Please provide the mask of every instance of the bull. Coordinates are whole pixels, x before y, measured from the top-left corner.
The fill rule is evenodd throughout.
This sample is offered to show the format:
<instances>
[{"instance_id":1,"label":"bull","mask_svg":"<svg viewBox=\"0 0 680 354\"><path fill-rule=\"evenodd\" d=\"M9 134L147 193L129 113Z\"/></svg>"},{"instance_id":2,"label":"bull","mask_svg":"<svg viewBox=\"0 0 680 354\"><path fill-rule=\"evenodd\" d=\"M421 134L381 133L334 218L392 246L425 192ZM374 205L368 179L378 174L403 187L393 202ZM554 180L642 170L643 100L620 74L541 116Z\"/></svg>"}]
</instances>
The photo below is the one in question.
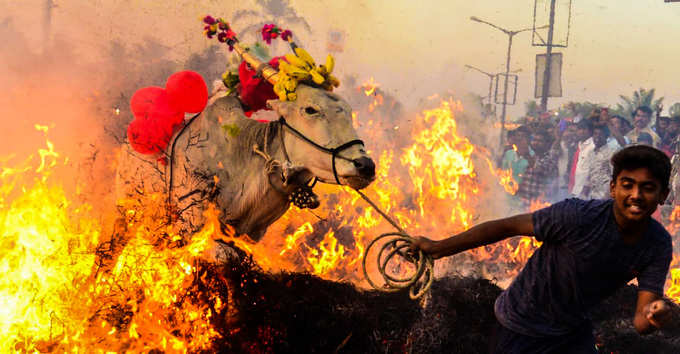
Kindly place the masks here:
<instances>
[{"instance_id":1,"label":"bull","mask_svg":"<svg viewBox=\"0 0 680 354\"><path fill-rule=\"evenodd\" d=\"M166 165L160 164L155 158L137 153L128 145L124 146L119 161L116 177L117 200L135 198L151 193L162 193L166 196L183 231L192 233L200 229L204 222L204 212L210 202L220 210L220 223L232 226L239 235L244 234L256 241L261 239L269 226L282 216L289 208L295 192L305 188L316 179L322 182L347 185L356 189L364 188L372 182L375 176L375 165L367 153L352 124L351 108L345 100L336 94L322 89L301 84L296 90L297 99L293 101L270 100L267 104L282 118L264 124L247 118L237 97L229 96L216 99L199 115L187 122L183 129L174 136L167 155L170 162ZM306 206L315 208L319 202L311 198Z\"/></svg>"}]
</instances>

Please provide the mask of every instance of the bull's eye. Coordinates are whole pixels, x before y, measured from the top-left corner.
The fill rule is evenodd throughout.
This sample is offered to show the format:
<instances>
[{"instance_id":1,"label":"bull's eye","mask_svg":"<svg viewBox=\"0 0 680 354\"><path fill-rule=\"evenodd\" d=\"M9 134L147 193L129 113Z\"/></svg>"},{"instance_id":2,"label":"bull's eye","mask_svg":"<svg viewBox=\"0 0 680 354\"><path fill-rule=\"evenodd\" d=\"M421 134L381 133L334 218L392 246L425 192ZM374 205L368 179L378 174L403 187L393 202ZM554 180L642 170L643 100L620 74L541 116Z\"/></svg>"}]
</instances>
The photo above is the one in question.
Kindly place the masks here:
<instances>
[{"instance_id":1,"label":"bull's eye","mask_svg":"<svg viewBox=\"0 0 680 354\"><path fill-rule=\"evenodd\" d=\"M305 108L305 113L309 115L313 115L318 113L320 112L313 107L309 106Z\"/></svg>"}]
</instances>

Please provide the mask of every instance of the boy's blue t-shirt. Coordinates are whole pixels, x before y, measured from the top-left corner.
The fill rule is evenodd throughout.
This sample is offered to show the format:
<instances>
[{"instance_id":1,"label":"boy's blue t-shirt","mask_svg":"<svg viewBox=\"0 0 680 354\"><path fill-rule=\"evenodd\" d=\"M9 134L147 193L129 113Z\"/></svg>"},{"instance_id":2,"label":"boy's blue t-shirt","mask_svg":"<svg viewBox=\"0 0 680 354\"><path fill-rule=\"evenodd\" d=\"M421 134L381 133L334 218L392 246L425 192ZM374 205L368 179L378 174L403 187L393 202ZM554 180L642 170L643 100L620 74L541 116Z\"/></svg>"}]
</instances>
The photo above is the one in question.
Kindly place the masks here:
<instances>
[{"instance_id":1,"label":"boy's blue t-shirt","mask_svg":"<svg viewBox=\"0 0 680 354\"><path fill-rule=\"evenodd\" d=\"M613 200L592 200L586 201L574 198L565 200L533 213L534 232L536 239L543 242L514 281L496 300L495 311L498 321L507 328L521 334L538 337L566 334L589 321L587 311L592 307L634 278L638 278L638 287L661 295L672 256L671 237L661 224L652 219L643 238L634 245L624 245L613 215Z\"/></svg>"}]
</instances>

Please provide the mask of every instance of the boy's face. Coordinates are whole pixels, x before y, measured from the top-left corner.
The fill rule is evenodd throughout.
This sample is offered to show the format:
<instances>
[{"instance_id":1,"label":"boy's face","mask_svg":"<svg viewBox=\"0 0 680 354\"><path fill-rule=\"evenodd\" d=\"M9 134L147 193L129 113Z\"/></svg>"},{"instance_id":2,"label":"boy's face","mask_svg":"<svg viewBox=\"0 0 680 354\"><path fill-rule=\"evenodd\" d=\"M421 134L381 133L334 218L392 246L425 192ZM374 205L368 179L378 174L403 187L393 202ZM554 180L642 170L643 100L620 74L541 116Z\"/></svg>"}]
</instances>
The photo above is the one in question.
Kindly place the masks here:
<instances>
[{"instance_id":1,"label":"boy's face","mask_svg":"<svg viewBox=\"0 0 680 354\"><path fill-rule=\"evenodd\" d=\"M614 200L614 209L615 213L624 220L630 222L640 222L651 216L655 211L658 205L664 202L669 192L668 190L664 188L659 180L653 177L648 168L640 168L633 170L622 170L615 180L610 182L610 192L611 196Z\"/></svg>"}]
</instances>

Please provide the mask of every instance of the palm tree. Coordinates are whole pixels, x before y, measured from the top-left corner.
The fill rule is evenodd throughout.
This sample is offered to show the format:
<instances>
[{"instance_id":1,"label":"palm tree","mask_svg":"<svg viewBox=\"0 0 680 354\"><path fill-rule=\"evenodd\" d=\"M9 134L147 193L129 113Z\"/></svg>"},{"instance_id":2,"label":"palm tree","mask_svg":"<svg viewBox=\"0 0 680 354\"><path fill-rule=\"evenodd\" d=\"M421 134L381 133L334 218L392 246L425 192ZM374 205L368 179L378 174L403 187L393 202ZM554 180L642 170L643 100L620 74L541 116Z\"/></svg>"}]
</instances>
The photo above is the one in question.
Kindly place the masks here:
<instances>
[{"instance_id":1,"label":"palm tree","mask_svg":"<svg viewBox=\"0 0 680 354\"><path fill-rule=\"evenodd\" d=\"M539 116L541 111L540 107L536 101L534 100L530 100L524 103L525 110L525 114L526 116L537 117Z\"/></svg>"},{"instance_id":2,"label":"palm tree","mask_svg":"<svg viewBox=\"0 0 680 354\"><path fill-rule=\"evenodd\" d=\"M680 116L680 103L676 103L669 107L669 116L672 117L676 116Z\"/></svg>"},{"instance_id":3,"label":"palm tree","mask_svg":"<svg viewBox=\"0 0 680 354\"><path fill-rule=\"evenodd\" d=\"M561 107L558 111L558 119L569 118L573 119L579 116L583 119L588 118L593 110L598 107L602 107L603 105L597 103L593 103L588 101L581 102L577 102L571 101Z\"/></svg>"},{"instance_id":4,"label":"palm tree","mask_svg":"<svg viewBox=\"0 0 680 354\"><path fill-rule=\"evenodd\" d=\"M655 100L654 97L655 93L655 89L646 90L642 88L634 92L632 97L621 95L619 96L623 103L618 103L616 107L613 111L615 113L627 117L632 117L637 107L642 106L649 106L654 112L661 106L664 98L662 97Z\"/></svg>"}]
</instances>

